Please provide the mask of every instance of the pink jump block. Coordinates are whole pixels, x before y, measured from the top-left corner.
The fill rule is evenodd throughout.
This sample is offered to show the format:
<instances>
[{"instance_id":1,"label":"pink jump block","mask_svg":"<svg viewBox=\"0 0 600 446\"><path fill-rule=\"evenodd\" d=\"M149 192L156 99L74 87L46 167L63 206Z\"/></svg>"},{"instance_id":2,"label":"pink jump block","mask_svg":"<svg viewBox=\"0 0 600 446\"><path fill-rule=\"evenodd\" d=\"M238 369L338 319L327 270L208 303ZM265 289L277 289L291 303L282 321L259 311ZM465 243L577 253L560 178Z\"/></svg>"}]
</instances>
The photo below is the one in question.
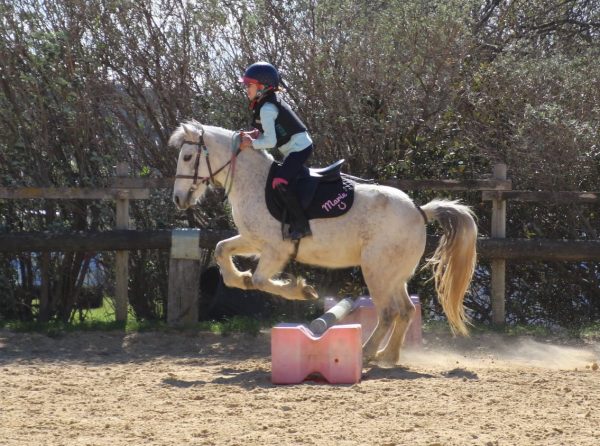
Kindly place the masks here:
<instances>
[{"instance_id":1,"label":"pink jump block","mask_svg":"<svg viewBox=\"0 0 600 446\"><path fill-rule=\"evenodd\" d=\"M341 324L360 324L362 327L362 342L365 343L375 329L378 320L375 308L371 298L367 296L363 296L358 298L355 302L352 312L336 323ZM406 346L417 347L422 345L422 329L421 306L419 297L415 295L410 296L412 302L415 306L416 310L406 333L404 345ZM336 298L328 297L325 300L324 310L327 311L335 305L338 301Z\"/></svg>"},{"instance_id":2,"label":"pink jump block","mask_svg":"<svg viewBox=\"0 0 600 446\"><path fill-rule=\"evenodd\" d=\"M331 384L351 384L360 382L362 370L362 355L361 326L357 324L339 325L330 328L320 337L315 337L308 328L300 324L281 323L271 329L272 380L273 384L294 384L303 382L310 374L318 373Z\"/></svg>"}]
</instances>

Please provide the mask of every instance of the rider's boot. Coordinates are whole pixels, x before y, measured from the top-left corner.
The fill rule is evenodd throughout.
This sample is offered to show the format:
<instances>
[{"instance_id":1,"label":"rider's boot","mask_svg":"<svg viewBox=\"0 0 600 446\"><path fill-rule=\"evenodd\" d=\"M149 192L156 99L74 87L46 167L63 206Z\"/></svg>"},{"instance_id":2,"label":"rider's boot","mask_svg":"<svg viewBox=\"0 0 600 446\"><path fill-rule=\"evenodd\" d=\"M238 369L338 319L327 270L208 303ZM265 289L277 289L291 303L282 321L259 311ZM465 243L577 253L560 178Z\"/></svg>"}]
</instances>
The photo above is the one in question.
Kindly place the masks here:
<instances>
[{"instance_id":1,"label":"rider's boot","mask_svg":"<svg viewBox=\"0 0 600 446\"><path fill-rule=\"evenodd\" d=\"M300 240L301 238L312 235L308 220L300 203L296 194L285 184L279 184L275 189L279 194L285 204L290 220L289 238L294 241Z\"/></svg>"}]
</instances>

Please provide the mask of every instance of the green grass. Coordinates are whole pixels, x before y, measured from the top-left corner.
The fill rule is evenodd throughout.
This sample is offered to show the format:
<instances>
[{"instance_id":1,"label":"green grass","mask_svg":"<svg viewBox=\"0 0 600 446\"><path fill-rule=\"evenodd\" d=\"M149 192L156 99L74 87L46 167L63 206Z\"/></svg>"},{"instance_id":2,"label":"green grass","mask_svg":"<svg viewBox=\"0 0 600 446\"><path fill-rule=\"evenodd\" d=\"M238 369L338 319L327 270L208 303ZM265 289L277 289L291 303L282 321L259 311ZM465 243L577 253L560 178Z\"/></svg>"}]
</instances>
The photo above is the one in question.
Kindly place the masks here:
<instances>
[{"instance_id":1,"label":"green grass","mask_svg":"<svg viewBox=\"0 0 600 446\"><path fill-rule=\"evenodd\" d=\"M260 332L261 328L265 328L270 327L270 324L265 325L264 322L248 317L235 316L233 318L222 321L209 321L201 322L197 324L198 329L202 331L209 331L216 334L220 334L224 336L234 333L243 333L255 336Z\"/></svg>"},{"instance_id":2,"label":"green grass","mask_svg":"<svg viewBox=\"0 0 600 446\"><path fill-rule=\"evenodd\" d=\"M529 336L543 338L559 338L568 339L570 338L588 340L600 340L600 323L596 323L594 324L577 327L559 328L555 328L542 325L517 325L507 326L503 328L498 328L497 330L511 336Z\"/></svg>"},{"instance_id":3,"label":"green grass","mask_svg":"<svg viewBox=\"0 0 600 446\"><path fill-rule=\"evenodd\" d=\"M0 327L17 332L37 332L44 333L50 336L57 337L69 332L86 331L104 331L119 330L127 332L158 331L182 331L186 330L207 331L225 336L234 333L243 333L255 336L264 328L270 327L269 323L248 317L235 317L222 321L204 321L178 328L169 327L164 321L138 321L130 311L126 322L116 322L115 317L115 310L109 299L105 299L103 307L95 309L85 310L81 319L78 312L71 324L56 320L44 323L35 321L28 322L20 321L6 321L0 320Z\"/></svg>"},{"instance_id":4,"label":"green grass","mask_svg":"<svg viewBox=\"0 0 600 446\"><path fill-rule=\"evenodd\" d=\"M585 327L580 330L580 336L584 339L592 341L600 341L600 321Z\"/></svg>"}]
</instances>

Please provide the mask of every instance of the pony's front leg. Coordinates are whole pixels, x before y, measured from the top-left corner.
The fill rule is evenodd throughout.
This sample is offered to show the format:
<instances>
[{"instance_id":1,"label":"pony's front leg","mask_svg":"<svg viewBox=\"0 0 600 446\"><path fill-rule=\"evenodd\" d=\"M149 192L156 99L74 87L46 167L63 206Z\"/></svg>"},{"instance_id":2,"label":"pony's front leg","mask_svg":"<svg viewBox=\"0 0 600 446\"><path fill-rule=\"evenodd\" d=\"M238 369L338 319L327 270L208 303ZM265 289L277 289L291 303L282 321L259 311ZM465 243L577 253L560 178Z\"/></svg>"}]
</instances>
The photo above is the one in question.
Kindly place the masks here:
<instances>
[{"instance_id":1,"label":"pony's front leg","mask_svg":"<svg viewBox=\"0 0 600 446\"><path fill-rule=\"evenodd\" d=\"M283 270L291 257L291 253L284 250L278 250L274 248L267 248L262 251L259 263L252 277L252 283L256 289L278 295L290 300L309 300L318 298L318 294L312 286L306 284L305 279L279 280L274 280L272 277Z\"/></svg>"},{"instance_id":2,"label":"pony's front leg","mask_svg":"<svg viewBox=\"0 0 600 446\"><path fill-rule=\"evenodd\" d=\"M240 234L231 238L220 241L216 246L215 251L215 259L220 268L221 273L224 282L226 286L244 289L249 289L253 288L252 281L252 275L250 271L240 272L233 262L233 256L239 255L246 256L257 254L256 249L251 246Z\"/></svg>"}]
</instances>

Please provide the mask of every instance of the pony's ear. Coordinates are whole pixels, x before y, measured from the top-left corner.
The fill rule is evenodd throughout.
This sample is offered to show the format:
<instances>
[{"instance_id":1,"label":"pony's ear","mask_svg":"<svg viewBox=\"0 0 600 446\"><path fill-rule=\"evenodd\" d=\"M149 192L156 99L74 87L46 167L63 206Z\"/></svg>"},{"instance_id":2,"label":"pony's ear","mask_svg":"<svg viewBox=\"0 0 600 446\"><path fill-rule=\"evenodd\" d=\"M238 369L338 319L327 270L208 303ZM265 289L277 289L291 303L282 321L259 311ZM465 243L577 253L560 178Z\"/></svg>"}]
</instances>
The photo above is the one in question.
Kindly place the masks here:
<instances>
[{"instance_id":1,"label":"pony's ear","mask_svg":"<svg viewBox=\"0 0 600 446\"><path fill-rule=\"evenodd\" d=\"M191 125L187 123L183 123L182 126L185 135L184 139L190 141L199 142L200 133L199 133L198 129Z\"/></svg>"}]
</instances>

